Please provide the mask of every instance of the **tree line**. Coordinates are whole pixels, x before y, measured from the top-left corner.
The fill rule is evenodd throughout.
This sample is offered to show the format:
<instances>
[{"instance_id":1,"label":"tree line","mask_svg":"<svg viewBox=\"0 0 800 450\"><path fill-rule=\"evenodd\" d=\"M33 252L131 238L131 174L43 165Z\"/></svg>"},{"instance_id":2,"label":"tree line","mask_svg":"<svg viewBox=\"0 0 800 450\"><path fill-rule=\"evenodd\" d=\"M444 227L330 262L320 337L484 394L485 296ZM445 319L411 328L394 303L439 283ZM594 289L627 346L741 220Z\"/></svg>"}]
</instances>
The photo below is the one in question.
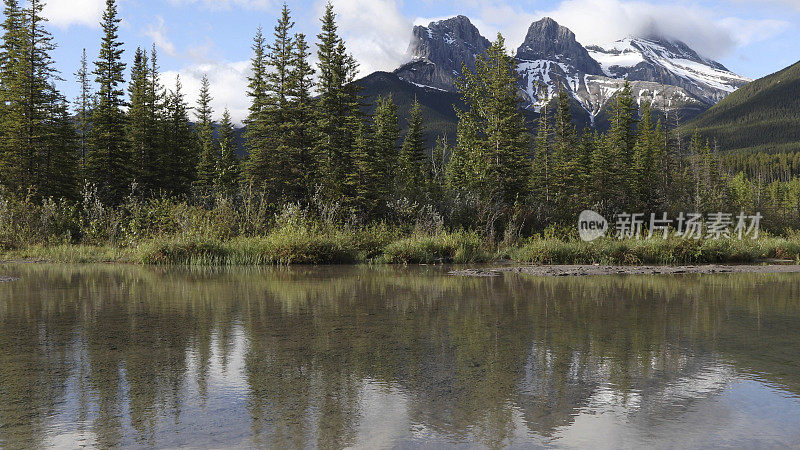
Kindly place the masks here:
<instances>
[{"instance_id":1,"label":"tree line","mask_svg":"<svg viewBox=\"0 0 800 450\"><path fill-rule=\"evenodd\" d=\"M360 222L409 220L425 212L452 227L481 228L492 239L572 223L583 208L610 215L625 212L723 212L732 208L776 210L788 219L800 216L797 155L719 157L717 146L696 134L688 144L662 120L656 120L649 104L638 105L626 81L612 100L610 129L602 134L593 129L576 130L570 111L570 95L564 90L541 110L536 124L527 123L521 109L515 60L507 52L501 34L477 60L474 72L465 68L457 86L466 106L458 111L457 142L427 142L422 106L416 100L406 123L402 123L391 96L376 98L374 112L368 116L356 79L359 67L340 35L332 5L326 5L314 51L305 34L295 32L290 9L284 4L271 36L259 29L254 39L247 93L250 103L244 136L245 157L237 156L237 134L227 109L216 121L210 82L204 75L196 107L190 107L178 78L172 90L162 85L157 50L136 48L128 75L123 46L118 34L120 20L115 0L106 0L100 53L91 68L84 51L76 77L81 89L72 105L55 88L60 76L50 55L55 46L42 17L43 0L32 0L23 8L16 0L4 0L3 44L0 50L0 183L9 192L41 199L54 198L77 199L89 185L104 203L117 206L130 196L183 198L209 206L222 197L242 204L256 199L273 212L290 203L321 210L334 204ZM309 60L316 51L316 68Z\"/></svg>"}]
</instances>

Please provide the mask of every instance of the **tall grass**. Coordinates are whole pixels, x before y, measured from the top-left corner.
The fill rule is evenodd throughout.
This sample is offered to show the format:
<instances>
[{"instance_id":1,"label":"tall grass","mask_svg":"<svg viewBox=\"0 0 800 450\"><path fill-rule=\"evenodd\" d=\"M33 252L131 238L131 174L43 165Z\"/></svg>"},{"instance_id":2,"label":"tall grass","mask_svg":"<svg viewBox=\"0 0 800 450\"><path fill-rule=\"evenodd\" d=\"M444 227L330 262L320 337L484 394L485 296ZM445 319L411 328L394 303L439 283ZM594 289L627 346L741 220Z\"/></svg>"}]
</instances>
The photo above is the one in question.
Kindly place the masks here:
<instances>
[{"instance_id":1,"label":"tall grass","mask_svg":"<svg viewBox=\"0 0 800 450\"><path fill-rule=\"evenodd\" d=\"M679 239L627 240L623 241L607 238L590 243L579 241L568 241L557 239L532 239L518 247L504 250L506 254L515 261L536 264L611 264L628 265L653 264L749 263L773 259L800 261L800 238L783 238L767 237L757 240L689 240Z\"/></svg>"}]
</instances>

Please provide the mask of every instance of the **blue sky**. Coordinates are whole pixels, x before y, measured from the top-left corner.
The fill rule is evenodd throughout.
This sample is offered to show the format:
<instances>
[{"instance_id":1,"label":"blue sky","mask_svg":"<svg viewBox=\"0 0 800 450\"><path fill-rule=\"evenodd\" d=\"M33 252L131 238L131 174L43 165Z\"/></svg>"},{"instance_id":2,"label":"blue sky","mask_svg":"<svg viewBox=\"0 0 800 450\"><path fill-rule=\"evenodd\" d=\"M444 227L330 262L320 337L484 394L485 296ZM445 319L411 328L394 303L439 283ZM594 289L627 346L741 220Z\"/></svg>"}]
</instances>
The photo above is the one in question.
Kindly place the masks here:
<instances>
[{"instance_id":1,"label":"blue sky","mask_svg":"<svg viewBox=\"0 0 800 450\"><path fill-rule=\"evenodd\" d=\"M600 43L652 31L684 41L704 55L720 61L733 71L752 78L764 76L800 60L800 0L699 0L695 1L557 0L518 1L514 0L332 0L338 13L341 28L350 49L361 63L363 75L375 70L391 70L403 62L412 26L459 14L468 15L486 37L492 39L498 31L505 35L510 47L515 48L520 44L531 22L548 15L572 29L583 44ZM118 0L122 18L121 37L126 45L125 59L129 61L136 47L157 44L166 84L173 85L175 76L179 73L190 101L194 102L202 73L209 73L217 112L228 106L237 122L246 114L247 100L244 94L252 37L259 24L270 33L282 2L270 0ZM71 99L77 92L73 74L78 66L81 49L86 48L90 61L97 56L100 36L99 20L106 0L48 0L46 12L58 46L54 56L65 81L61 83L62 91ZM297 30L313 37L319 32L319 19L325 0L288 1L293 12Z\"/></svg>"}]
</instances>

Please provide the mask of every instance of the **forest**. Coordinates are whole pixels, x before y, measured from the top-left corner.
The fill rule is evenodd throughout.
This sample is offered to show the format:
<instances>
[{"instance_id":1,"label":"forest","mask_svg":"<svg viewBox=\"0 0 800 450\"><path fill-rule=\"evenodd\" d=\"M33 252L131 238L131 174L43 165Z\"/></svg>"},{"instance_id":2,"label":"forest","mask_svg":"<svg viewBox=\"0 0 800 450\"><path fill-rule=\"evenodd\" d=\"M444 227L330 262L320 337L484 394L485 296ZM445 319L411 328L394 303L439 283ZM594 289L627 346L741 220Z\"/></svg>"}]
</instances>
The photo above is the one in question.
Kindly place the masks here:
<instances>
[{"instance_id":1,"label":"forest","mask_svg":"<svg viewBox=\"0 0 800 450\"><path fill-rule=\"evenodd\" d=\"M800 219L800 156L795 153L729 153L716 141L669 125L678 121L656 117L648 104L638 104L626 82L613 100L609 131L577 130L570 114L568 93L562 92L543 108L536 123L529 123L521 110L514 63L501 34L457 83L461 98L456 142L428 141L425 116L417 103L404 124L390 95L373 99L362 96L356 82L359 67L338 31L334 7L327 5L315 43L295 32L290 10L285 4L271 35L259 29L254 37L247 95L250 101L242 152L229 112L212 110L213 87L205 77L199 97L191 106L177 79L173 90L164 87L155 47L134 49L132 66L128 69L118 32L120 20L115 0L106 0L100 52L91 64L84 50L75 75L81 94L70 102L56 88L60 76L51 57L55 44L42 15L44 1L4 0L0 79L0 248L7 258L83 260L122 260L152 263L255 264L353 262L465 262L509 258L540 262L691 262L799 257L800 247L793 229ZM577 215L588 208L610 218L622 212L663 213L761 212L766 240L756 243L697 241L656 243L603 240L593 245L577 243ZM364 113L367 102L374 102L373 114Z\"/></svg>"}]
</instances>

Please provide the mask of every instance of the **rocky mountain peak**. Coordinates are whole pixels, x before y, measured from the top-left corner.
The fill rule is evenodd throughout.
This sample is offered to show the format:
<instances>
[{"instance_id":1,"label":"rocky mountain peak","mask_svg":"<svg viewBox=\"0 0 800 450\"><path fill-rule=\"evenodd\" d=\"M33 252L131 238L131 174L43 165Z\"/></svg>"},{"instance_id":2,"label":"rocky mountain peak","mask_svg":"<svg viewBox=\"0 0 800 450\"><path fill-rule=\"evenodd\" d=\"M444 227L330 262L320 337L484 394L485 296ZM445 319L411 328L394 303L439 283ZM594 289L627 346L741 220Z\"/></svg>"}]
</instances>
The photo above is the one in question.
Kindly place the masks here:
<instances>
[{"instance_id":1,"label":"rocky mountain peak","mask_svg":"<svg viewBox=\"0 0 800 450\"><path fill-rule=\"evenodd\" d=\"M466 16L457 16L452 18L431 23L427 26L418 26L414 27L412 39L407 52L412 60L395 72L403 79L410 82L446 90L452 90L454 79L460 75L464 63L468 68L474 69L476 56L483 53L491 45L490 41L481 35L479 31Z\"/></svg>"},{"instance_id":2,"label":"rocky mountain peak","mask_svg":"<svg viewBox=\"0 0 800 450\"><path fill-rule=\"evenodd\" d=\"M585 48L577 41L574 33L551 18L545 17L531 25L524 41L517 51L516 56L518 60L530 61L545 60L567 64L586 74L603 74L600 64L593 60Z\"/></svg>"}]
</instances>

